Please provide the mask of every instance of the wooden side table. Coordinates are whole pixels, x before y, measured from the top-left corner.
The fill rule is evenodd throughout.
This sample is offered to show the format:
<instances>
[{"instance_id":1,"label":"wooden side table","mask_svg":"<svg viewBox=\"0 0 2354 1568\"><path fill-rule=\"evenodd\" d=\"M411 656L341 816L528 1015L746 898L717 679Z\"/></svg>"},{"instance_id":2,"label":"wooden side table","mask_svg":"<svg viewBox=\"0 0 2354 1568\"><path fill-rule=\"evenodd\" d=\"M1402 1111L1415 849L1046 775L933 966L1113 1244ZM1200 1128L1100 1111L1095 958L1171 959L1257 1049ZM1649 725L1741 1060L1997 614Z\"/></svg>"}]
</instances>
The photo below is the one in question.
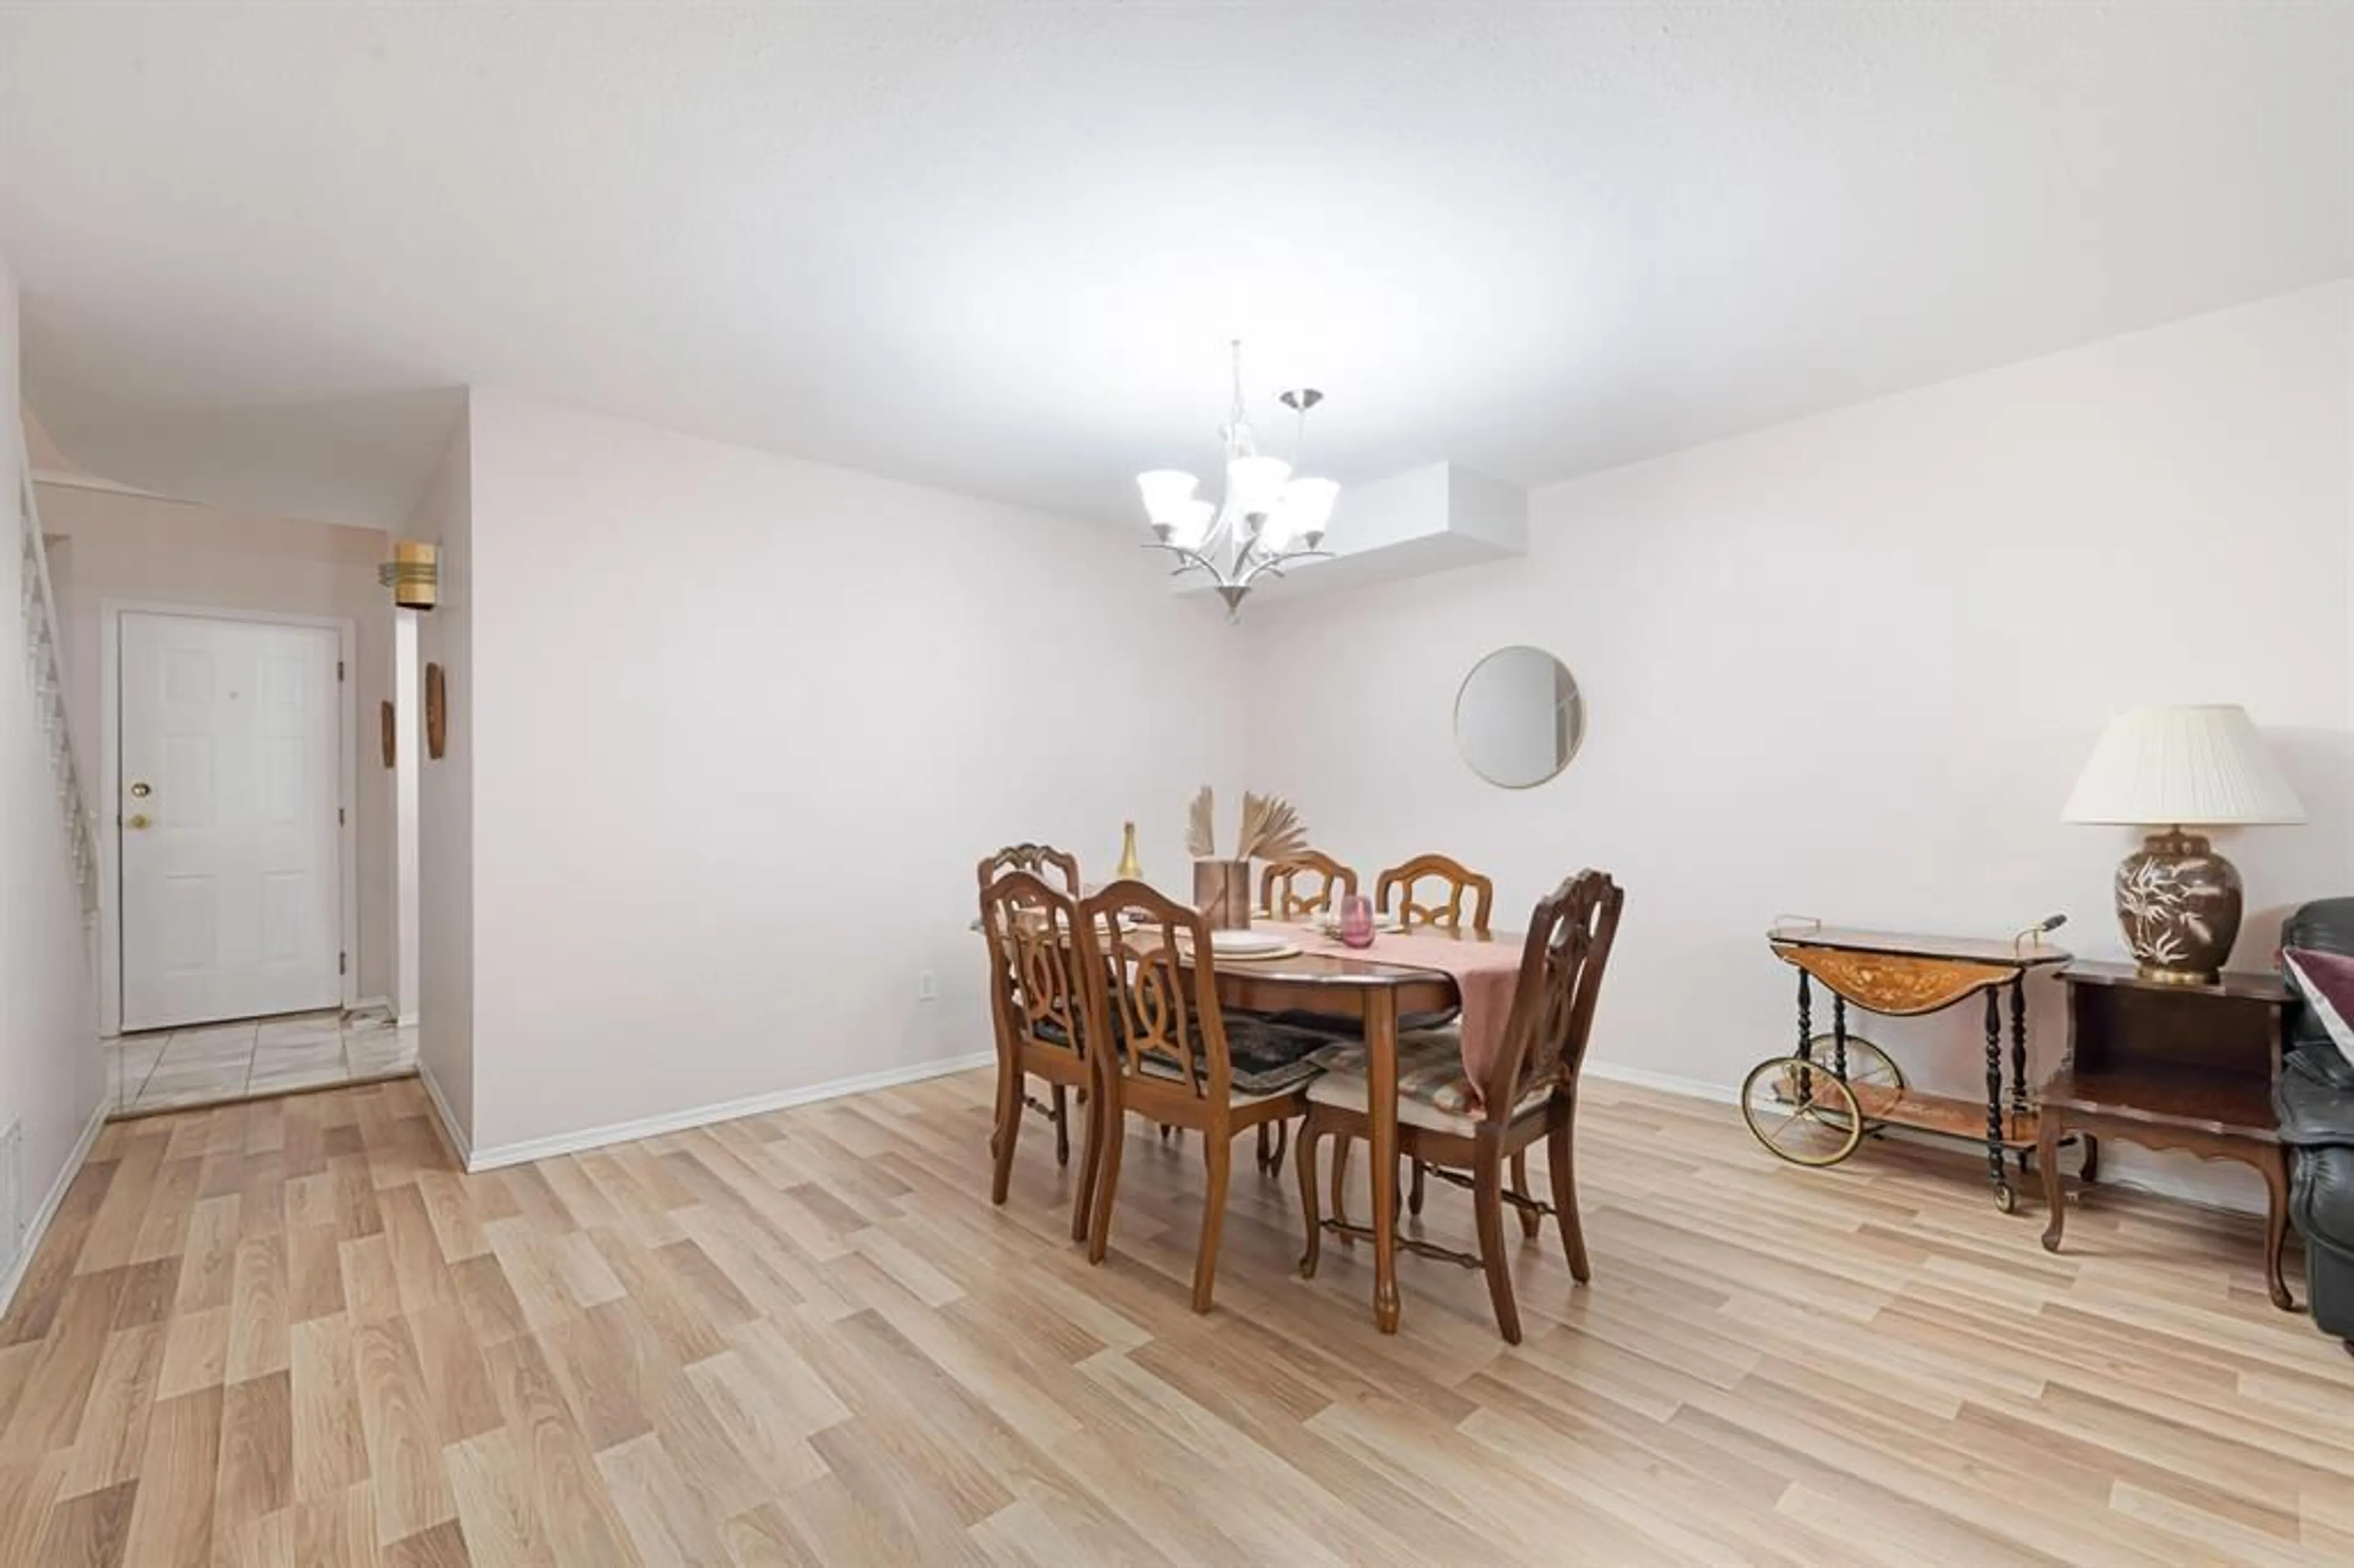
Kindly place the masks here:
<instances>
[{"instance_id":1,"label":"wooden side table","mask_svg":"<svg viewBox=\"0 0 2354 1568\"><path fill-rule=\"evenodd\" d=\"M2287 1224L2287 1171L2271 1099L2281 1062L2285 1012L2294 1000L2285 984L2270 973L2226 973L2213 985L2190 985L2145 979L2129 964L2077 962L2057 971L2068 995L2068 1056L2041 1093L2038 1155L2049 1216L2041 1245L2058 1252L2064 1221L2058 1159L2059 1141L2070 1131L2084 1136L2084 1181L2096 1179L2098 1137L2115 1137L2147 1147L2188 1150L2204 1158L2241 1160L2263 1172L2269 1192L2264 1270L2271 1300L2284 1311L2296 1308L2283 1277L2282 1254Z\"/></svg>"}]
</instances>

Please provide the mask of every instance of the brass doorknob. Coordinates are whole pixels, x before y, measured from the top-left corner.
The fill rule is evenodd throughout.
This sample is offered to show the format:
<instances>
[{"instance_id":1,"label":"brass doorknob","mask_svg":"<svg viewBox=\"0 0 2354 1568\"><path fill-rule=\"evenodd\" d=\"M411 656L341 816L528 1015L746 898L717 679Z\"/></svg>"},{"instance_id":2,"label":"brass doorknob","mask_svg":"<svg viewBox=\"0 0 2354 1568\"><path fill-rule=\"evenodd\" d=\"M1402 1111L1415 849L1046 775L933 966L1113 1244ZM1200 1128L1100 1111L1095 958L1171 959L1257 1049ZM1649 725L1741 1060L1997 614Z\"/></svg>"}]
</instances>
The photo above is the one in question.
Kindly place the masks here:
<instances>
[{"instance_id":1,"label":"brass doorknob","mask_svg":"<svg viewBox=\"0 0 2354 1568\"><path fill-rule=\"evenodd\" d=\"M134 830L146 830L151 824L149 817L143 813L131 815L126 821L125 826Z\"/></svg>"}]
</instances>

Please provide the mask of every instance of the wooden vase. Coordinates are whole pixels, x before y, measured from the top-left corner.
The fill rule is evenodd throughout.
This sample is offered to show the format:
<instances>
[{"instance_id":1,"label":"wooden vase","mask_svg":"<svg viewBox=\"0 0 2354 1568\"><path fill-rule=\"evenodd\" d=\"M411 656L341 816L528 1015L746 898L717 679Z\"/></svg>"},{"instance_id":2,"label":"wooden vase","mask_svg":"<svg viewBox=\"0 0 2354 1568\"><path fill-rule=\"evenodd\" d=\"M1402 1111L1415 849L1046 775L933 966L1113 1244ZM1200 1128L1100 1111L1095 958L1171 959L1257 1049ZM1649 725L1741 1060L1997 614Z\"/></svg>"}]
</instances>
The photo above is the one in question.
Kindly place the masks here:
<instances>
[{"instance_id":1,"label":"wooden vase","mask_svg":"<svg viewBox=\"0 0 2354 1568\"><path fill-rule=\"evenodd\" d=\"M1250 863L1246 860L1198 860L1193 863L1193 902L1212 929L1248 929L1251 924Z\"/></svg>"}]
</instances>

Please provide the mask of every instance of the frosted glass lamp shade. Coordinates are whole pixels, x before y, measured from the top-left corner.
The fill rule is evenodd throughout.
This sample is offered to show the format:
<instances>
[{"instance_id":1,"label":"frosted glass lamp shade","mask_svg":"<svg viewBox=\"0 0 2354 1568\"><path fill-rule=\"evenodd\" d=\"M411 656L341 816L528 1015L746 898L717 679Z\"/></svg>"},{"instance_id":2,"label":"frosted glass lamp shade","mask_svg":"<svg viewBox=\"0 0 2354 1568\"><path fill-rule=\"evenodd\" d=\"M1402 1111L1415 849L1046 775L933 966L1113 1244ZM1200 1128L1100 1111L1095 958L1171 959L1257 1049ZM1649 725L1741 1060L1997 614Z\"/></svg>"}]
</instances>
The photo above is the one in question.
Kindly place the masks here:
<instances>
[{"instance_id":1,"label":"frosted glass lamp shade","mask_svg":"<svg viewBox=\"0 0 2354 1568\"><path fill-rule=\"evenodd\" d=\"M1297 529L1289 501L1287 495L1278 499L1261 524L1256 542L1259 549L1269 554L1279 554L1289 548Z\"/></svg>"},{"instance_id":2,"label":"frosted glass lamp shade","mask_svg":"<svg viewBox=\"0 0 2354 1568\"><path fill-rule=\"evenodd\" d=\"M2156 826L2212 826L2293 823L2306 820L2299 800L2273 761L2249 714L2237 705L2137 707L2112 719L2104 729L2064 807L2063 821Z\"/></svg>"},{"instance_id":3,"label":"frosted glass lamp shade","mask_svg":"<svg viewBox=\"0 0 2354 1568\"><path fill-rule=\"evenodd\" d=\"M1141 472L1137 480L1150 520L1157 534L1165 539L1180 524L1191 503L1198 482L1193 475L1178 471L1162 470Z\"/></svg>"},{"instance_id":4,"label":"frosted glass lamp shade","mask_svg":"<svg viewBox=\"0 0 2354 1568\"><path fill-rule=\"evenodd\" d=\"M1286 487L1280 510L1288 518L1289 535L1300 539L1312 550L1320 546L1336 500L1339 488L1338 482L1323 478L1300 478L1292 480Z\"/></svg>"},{"instance_id":5,"label":"frosted glass lamp shade","mask_svg":"<svg viewBox=\"0 0 2354 1568\"><path fill-rule=\"evenodd\" d=\"M1190 549L1200 547L1206 539L1215 514L1215 506L1209 500L1189 500L1181 509L1171 537L1171 541Z\"/></svg>"},{"instance_id":6,"label":"frosted glass lamp shade","mask_svg":"<svg viewBox=\"0 0 2354 1568\"><path fill-rule=\"evenodd\" d=\"M1237 457L1229 461L1227 493L1230 505L1239 516L1263 516L1271 511L1279 498L1290 471L1289 464L1280 459L1266 456Z\"/></svg>"}]
</instances>

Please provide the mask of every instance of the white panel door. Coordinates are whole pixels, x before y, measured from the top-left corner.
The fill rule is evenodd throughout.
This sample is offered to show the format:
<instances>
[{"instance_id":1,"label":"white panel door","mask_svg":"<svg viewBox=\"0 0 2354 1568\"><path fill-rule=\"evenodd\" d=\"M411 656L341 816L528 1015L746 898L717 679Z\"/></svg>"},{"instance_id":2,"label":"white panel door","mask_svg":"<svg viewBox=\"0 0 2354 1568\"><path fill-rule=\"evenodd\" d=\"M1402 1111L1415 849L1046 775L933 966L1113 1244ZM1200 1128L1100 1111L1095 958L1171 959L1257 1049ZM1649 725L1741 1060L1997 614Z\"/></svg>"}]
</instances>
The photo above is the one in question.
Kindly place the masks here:
<instances>
[{"instance_id":1,"label":"white panel door","mask_svg":"<svg viewBox=\"0 0 2354 1568\"><path fill-rule=\"evenodd\" d=\"M120 619L119 832L122 905L122 1028L135 1030L331 1007L342 1002L339 634L332 629L126 612Z\"/></svg>"}]
</instances>

